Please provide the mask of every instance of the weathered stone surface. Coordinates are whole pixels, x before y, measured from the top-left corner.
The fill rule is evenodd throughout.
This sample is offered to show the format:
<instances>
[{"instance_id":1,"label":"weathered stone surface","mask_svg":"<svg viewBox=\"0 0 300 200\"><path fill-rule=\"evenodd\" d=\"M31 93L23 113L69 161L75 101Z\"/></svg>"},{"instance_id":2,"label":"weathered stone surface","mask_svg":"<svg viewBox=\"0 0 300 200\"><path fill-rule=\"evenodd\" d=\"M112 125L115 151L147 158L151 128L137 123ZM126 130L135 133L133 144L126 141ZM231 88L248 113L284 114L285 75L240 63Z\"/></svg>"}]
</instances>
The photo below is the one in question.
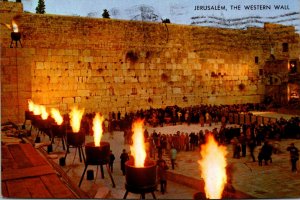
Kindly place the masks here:
<instances>
[{"instance_id":1,"label":"weathered stone surface","mask_svg":"<svg viewBox=\"0 0 300 200\"><path fill-rule=\"evenodd\" d=\"M274 44L274 53L279 60L298 59L300 52L299 37L294 28L271 24L266 24L264 28L250 28L246 30L237 30L167 24L168 29L161 23L97 19L90 18L23 13L21 4L13 2L0 2L0 23L10 23L14 16L19 15L17 22L22 33L22 39L23 48L9 48L10 40L10 31L0 25L1 41L1 82L2 92L1 96L2 122L7 120L20 121L24 116L24 110L19 111L19 116L15 116L16 112L7 112L13 105L17 105L21 108L26 108L27 100L32 98L35 103L44 104L49 108L55 106L65 112L72 106L76 104L85 108L87 112L99 111L106 115L111 111L118 111L125 112L152 107L163 107L169 105L188 106L201 103L216 104L253 103L262 101L265 91L263 76L258 74L260 69L264 69L265 65L270 56L270 46ZM289 43L289 53L282 52L282 43ZM5 99L11 94L18 99L9 102ZM242 82L245 86L242 92L238 87ZM259 62L255 64L255 57L259 57ZM188 101L183 101L183 96L188 97ZM152 97L152 102L148 102L148 97Z\"/></svg>"}]
</instances>

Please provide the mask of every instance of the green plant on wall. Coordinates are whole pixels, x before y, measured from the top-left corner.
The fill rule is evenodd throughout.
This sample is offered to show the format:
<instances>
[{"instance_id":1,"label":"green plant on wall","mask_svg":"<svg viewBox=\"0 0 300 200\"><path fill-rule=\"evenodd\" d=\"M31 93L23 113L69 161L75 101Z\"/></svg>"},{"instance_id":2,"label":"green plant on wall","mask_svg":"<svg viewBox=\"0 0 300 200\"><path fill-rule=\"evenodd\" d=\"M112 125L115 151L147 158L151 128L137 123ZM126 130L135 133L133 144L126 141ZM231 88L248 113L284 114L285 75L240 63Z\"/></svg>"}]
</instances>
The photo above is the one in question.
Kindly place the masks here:
<instances>
[{"instance_id":1,"label":"green plant on wall","mask_svg":"<svg viewBox=\"0 0 300 200\"><path fill-rule=\"evenodd\" d=\"M36 8L36 13L39 14L45 14L45 1L43 0L39 0L38 3L37 7Z\"/></svg>"},{"instance_id":2,"label":"green plant on wall","mask_svg":"<svg viewBox=\"0 0 300 200\"><path fill-rule=\"evenodd\" d=\"M110 16L109 13L107 9L104 9L102 15L103 18L108 18L109 20Z\"/></svg>"}]
</instances>

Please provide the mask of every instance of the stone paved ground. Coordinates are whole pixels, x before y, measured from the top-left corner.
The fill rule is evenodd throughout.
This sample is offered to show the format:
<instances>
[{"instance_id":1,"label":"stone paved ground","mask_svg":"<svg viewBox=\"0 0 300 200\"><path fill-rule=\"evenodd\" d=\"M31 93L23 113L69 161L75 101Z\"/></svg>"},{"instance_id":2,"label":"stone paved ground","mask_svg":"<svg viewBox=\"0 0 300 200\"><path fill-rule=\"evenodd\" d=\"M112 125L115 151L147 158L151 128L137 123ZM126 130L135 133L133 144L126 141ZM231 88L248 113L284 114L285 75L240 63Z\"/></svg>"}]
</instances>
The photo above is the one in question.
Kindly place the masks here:
<instances>
[{"instance_id":1,"label":"stone paved ground","mask_svg":"<svg viewBox=\"0 0 300 200\"><path fill-rule=\"evenodd\" d=\"M285 149L292 141L300 150L300 140L294 140L288 139L279 141L270 141L280 147L281 152L277 154L273 154L273 163L268 165L258 166L257 162L253 163L248 153L245 158L237 159L232 159L232 149L230 145L227 148L229 152L227 158L228 163L232 163L234 167L233 178L233 185L236 189L256 198L300 198L300 173L292 173L290 169L289 154ZM114 168L113 177L117 188L113 188L106 169L104 171L105 178L101 180L100 170L96 181L88 181L85 177L82 183L81 188L93 197L99 189L106 188L111 193L105 198L118 199L122 199L125 193L125 178L121 174L119 157L123 148L129 150L129 145L124 145L123 132L115 132L112 139L107 133L103 136L102 141L108 141L116 157ZM176 170L171 170L172 172L195 178L200 179L200 173L197 161L199 160L199 151L192 152L179 152L178 155ZM167 193L163 195L158 191L155 192L157 198L162 199L192 199L197 190L168 180L168 189ZM85 164L79 162L78 154L74 157L74 149L71 149L71 153L67 157L66 164L63 168L75 183L79 183L80 178ZM196 128L193 126L181 125L183 126L168 126L155 129L162 132L166 129L175 133L179 129L189 130ZM63 157L64 153L58 140L57 140L54 146L54 155L59 155L55 160L58 164L58 158ZM139 195L129 193L127 199L134 199L139 198ZM96 176L96 166L89 166L88 169L93 169ZM87 143L93 140L91 136L87 136ZM151 194L147 194L145 198L152 198ZM49 137L45 137L41 139L46 142ZM256 155L260 147L257 147L254 155ZM152 132L151 127L148 132ZM298 169L300 169L299 162L298 163ZM203 127L206 128L214 128L212 127Z\"/></svg>"}]
</instances>

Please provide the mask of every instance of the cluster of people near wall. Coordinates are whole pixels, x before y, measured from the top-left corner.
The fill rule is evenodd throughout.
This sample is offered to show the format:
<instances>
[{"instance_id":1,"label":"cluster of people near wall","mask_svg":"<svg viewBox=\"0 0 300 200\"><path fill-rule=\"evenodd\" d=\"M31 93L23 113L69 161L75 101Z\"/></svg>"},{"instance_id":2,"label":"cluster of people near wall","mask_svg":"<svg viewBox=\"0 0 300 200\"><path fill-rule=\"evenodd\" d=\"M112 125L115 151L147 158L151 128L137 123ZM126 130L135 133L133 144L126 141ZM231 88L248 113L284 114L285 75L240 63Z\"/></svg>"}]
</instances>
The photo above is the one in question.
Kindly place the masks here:
<instances>
[{"instance_id":1,"label":"cluster of people near wall","mask_svg":"<svg viewBox=\"0 0 300 200\"><path fill-rule=\"evenodd\" d=\"M144 119L145 125L152 127L181 124L183 123L190 124L200 124L200 126L209 125L216 123L222 124L219 130L216 128L211 131L207 130L191 133L178 131L173 133L164 134L154 131L150 134L146 128L144 135L147 154L151 159L160 160L157 166L165 165L162 160L164 154L170 155L172 169L175 169L175 164L177 152L182 151L193 151L200 148L205 142L205 134L211 132L219 143L227 145L232 143L233 153L232 157L238 159L246 156L246 148L255 163L257 160L259 165L272 163L272 154L278 152L276 146L272 145L267 141L271 140L280 140L286 138L300 138L300 118L296 117L287 120L282 118L276 121L270 121L266 124L260 124L256 121L250 124L241 124L237 126L228 126L230 113L238 113L251 114L250 111L255 110L264 111L266 108L264 104L241 104L239 105L219 105L221 106L202 105L183 108L176 106L170 106L163 109L155 109L151 108L147 110L140 110L136 112L125 113L123 117L120 112L117 113L111 112L104 123L104 131L111 133L115 130L120 130L124 131L124 140L127 145L132 143L131 137L133 133L131 129L132 122L137 118ZM297 153L298 149L295 146L287 150L291 152L292 171L296 171ZM124 165L128 158L126 152L122 152L121 157L121 167L124 175L125 171ZM92 118L92 114L85 116L85 121L83 118L83 126L86 125L85 129L88 130L88 124ZM161 190L163 191L166 184L162 173L162 186ZM254 155L256 146L261 146L258 155Z\"/></svg>"}]
</instances>

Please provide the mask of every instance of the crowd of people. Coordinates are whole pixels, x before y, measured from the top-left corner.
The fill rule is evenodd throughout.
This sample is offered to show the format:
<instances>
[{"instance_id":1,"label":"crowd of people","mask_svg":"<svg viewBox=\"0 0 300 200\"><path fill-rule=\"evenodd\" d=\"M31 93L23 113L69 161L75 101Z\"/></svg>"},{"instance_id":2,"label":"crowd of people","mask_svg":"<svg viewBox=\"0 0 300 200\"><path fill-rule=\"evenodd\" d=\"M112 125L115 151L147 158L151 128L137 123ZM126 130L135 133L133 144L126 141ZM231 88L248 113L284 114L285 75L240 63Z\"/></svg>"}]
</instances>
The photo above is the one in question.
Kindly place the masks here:
<instances>
[{"instance_id":1,"label":"crowd of people","mask_svg":"<svg viewBox=\"0 0 300 200\"><path fill-rule=\"evenodd\" d=\"M177 152L184 151L192 151L199 150L205 142L205 135L209 133L213 135L218 143L226 145L232 144L233 152L232 157L238 159L246 156L246 150L247 148L254 163L257 160L259 165L272 163L272 154L276 149L267 141L272 140L280 140L286 138L300 138L300 117L295 117L288 120L281 118L275 121L270 121L264 124L260 124L256 121L248 124L243 123L233 126L228 126L229 122L229 115L233 113L242 113L248 115L252 115L250 111L256 110L265 111L266 108L264 104L242 104L240 105L219 105L221 106L204 105L194 106L183 108L176 106L170 106L165 108L142 110L135 112L126 113L122 116L120 112L115 113L111 112L104 123L104 131L111 133L115 130L120 130L124 131L124 138L125 144L132 144L131 138L133 133L131 127L132 123L137 119L143 119L144 123L147 127L170 126L178 124L199 124L201 127L205 125L210 126L214 123L218 123L221 128L215 128L211 131L203 129L196 132L180 132L180 131L165 133L154 131L150 133L145 128L144 136L147 156L151 159L158 160L158 169L160 169L161 183L162 184L161 191L165 192L166 188L165 171L164 173L166 162L162 161L163 155L169 155L172 169L175 169L175 165ZM296 147L287 149L291 152L292 171L297 171L295 163L297 157L294 152L298 152ZM123 175L125 174L125 163L128 159L128 153L123 151L120 157L121 161L121 167ZM86 123L86 130L92 114L82 121ZM260 150L258 155L254 155L254 149L260 145Z\"/></svg>"}]
</instances>

